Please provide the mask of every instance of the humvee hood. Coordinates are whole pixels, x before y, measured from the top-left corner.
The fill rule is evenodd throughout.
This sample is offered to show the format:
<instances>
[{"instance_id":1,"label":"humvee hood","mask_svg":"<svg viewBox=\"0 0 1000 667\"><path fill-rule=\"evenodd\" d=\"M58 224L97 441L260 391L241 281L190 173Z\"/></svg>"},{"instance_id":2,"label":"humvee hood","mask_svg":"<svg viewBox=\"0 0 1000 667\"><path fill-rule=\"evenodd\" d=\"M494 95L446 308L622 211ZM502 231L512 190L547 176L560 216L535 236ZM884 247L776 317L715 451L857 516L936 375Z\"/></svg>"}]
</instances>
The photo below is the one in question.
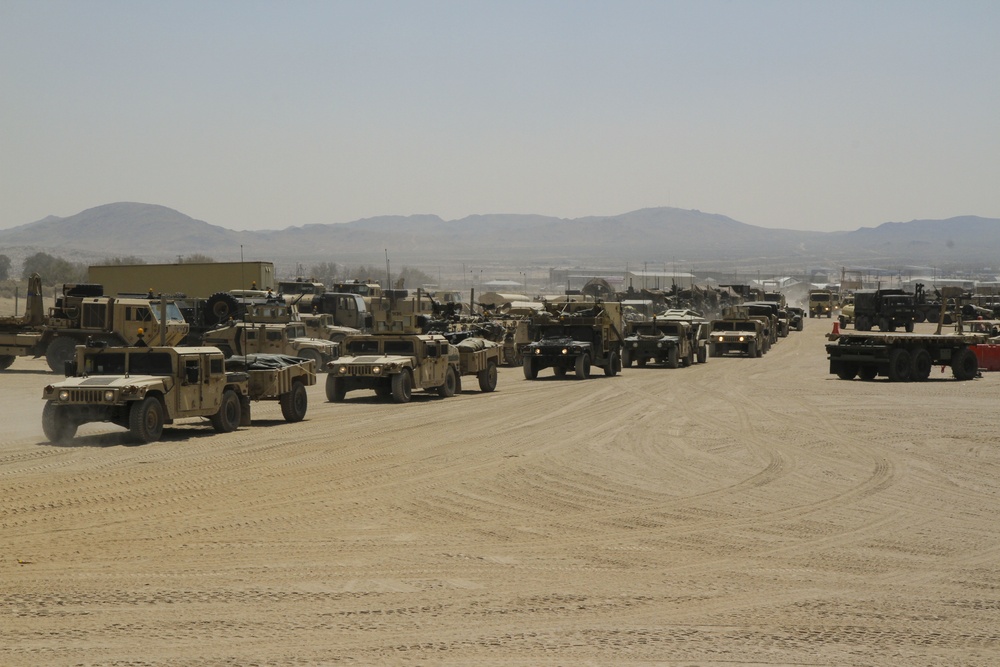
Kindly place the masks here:
<instances>
[{"instance_id":1,"label":"humvee hood","mask_svg":"<svg viewBox=\"0 0 1000 667\"><path fill-rule=\"evenodd\" d=\"M98 375L94 376L71 377L52 385L57 388L70 388L121 387L156 382L171 381L170 376L138 375Z\"/></svg>"}]
</instances>

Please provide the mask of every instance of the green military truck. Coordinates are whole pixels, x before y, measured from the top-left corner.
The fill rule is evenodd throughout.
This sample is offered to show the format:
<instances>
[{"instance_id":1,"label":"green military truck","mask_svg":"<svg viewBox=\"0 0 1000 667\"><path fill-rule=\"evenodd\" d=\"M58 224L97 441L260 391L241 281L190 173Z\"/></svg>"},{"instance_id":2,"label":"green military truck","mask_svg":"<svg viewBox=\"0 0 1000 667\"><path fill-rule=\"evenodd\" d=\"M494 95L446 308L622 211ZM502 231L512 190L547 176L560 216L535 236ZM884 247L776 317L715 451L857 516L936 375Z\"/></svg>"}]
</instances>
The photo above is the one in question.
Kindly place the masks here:
<instances>
[{"instance_id":1,"label":"green military truck","mask_svg":"<svg viewBox=\"0 0 1000 667\"><path fill-rule=\"evenodd\" d=\"M557 377L563 377L570 371L574 371L576 379L588 379L592 366L602 367L606 376L615 376L622 368L623 327L620 302L585 301L581 302L547 303L544 311L531 316L529 331L532 341L522 347L523 369L524 377L529 380L535 380L540 370L551 367Z\"/></svg>"},{"instance_id":2,"label":"green military truck","mask_svg":"<svg viewBox=\"0 0 1000 667\"><path fill-rule=\"evenodd\" d=\"M279 400L286 421L295 422L304 418L307 406L305 387L315 384L316 370L314 362L306 359L243 359L237 370L227 369L222 353L214 347L109 347L91 345L76 347L76 357L65 380L45 386L43 393L42 428L51 442L64 442L72 439L80 425L92 422L110 422L127 429L136 441L146 443L161 439L164 425L184 418L207 417L217 432L228 432L250 423L250 401Z\"/></svg>"}]
</instances>

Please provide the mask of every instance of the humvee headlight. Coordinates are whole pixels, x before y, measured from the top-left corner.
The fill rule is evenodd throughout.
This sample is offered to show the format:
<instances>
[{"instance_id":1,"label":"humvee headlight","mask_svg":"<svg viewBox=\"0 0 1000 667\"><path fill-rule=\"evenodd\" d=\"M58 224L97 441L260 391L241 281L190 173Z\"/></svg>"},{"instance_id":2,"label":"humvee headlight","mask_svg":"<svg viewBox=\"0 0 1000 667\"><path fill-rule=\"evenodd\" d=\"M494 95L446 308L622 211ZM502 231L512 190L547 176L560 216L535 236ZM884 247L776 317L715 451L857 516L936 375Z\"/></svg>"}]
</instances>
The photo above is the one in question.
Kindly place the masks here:
<instances>
[{"instance_id":1,"label":"humvee headlight","mask_svg":"<svg viewBox=\"0 0 1000 667\"><path fill-rule=\"evenodd\" d=\"M719 342L724 342L724 336L719 336L718 339Z\"/></svg>"},{"instance_id":2,"label":"humvee headlight","mask_svg":"<svg viewBox=\"0 0 1000 667\"><path fill-rule=\"evenodd\" d=\"M637 342L633 342L632 345L633 348L637 348L638 347L638 343Z\"/></svg>"},{"instance_id":3,"label":"humvee headlight","mask_svg":"<svg viewBox=\"0 0 1000 667\"><path fill-rule=\"evenodd\" d=\"M569 352L568 348L563 348L562 347L561 354L565 355Z\"/></svg>"},{"instance_id":4,"label":"humvee headlight","mask_svg":"<svg viewBox=\"0 0 1000 667\"><path fill-rule=\"evenodd\" d=\"M337 373L343 375L347 373L347 367L343 365L341 365L337 367Z\"/></svg>"},{"instance_id":5,"label":"humvee headlight","mask_svg":"<svg viewBox=\"0 0 1000 667\"><path fill-rule=\"evenodd\" d=\"M107 402L113 402L115 398L115 392L112 390L106 390L104 393L104 400Z\"/></svg>"},{"instance_id":6,"label":"humvee headlight","mask_svg":"<svg viewBox=\"0 0 1000 667\"><path fill-rule=\"evenodd\" d=\"M740 336L738 340L740 341L738 342L744 342L745 338L744 336Z\"/></svg>"},{"instance_id":7,"label":"humvee headlight","mask_svg":"<svg viewBox=\"0 0 1000 667\"><path fill-rule=\"evenodd\" d=\"M539 348L535 348L534 350L534 354L539 355L541 354L541 349Z\"/></svg>"},{"instance_id":8,"label":"humvee headlight","mask_svg":"<svg viewBox=\"0 0 1000 667\"><path fill-rule=\"evenodd\" d=\"M371 370L373 374L377 375L381 374L382 370L383 369L379 366L372 366Z\"/></svg>"},{"instance_id":9,"label":"humvee headlight","mask_svg":"<svg viewBox=\"0 0 1000 667\"><path fill-rule=\"evenodd\" d=\"M69 400L70 396L70 392L64 389L59 391L58 398L59 400L64 402Z\"/></svg>"},{"instance_id":10,"label":"humvee headlight","mask_svg":"<svg viewBox=\"0 0 1000 667\"><path fill-rule=\"evenodd\" d=\"M657 345L658 348L662 348L663 346L662 342L658 342Z\"/></svg>"}]
</instances>

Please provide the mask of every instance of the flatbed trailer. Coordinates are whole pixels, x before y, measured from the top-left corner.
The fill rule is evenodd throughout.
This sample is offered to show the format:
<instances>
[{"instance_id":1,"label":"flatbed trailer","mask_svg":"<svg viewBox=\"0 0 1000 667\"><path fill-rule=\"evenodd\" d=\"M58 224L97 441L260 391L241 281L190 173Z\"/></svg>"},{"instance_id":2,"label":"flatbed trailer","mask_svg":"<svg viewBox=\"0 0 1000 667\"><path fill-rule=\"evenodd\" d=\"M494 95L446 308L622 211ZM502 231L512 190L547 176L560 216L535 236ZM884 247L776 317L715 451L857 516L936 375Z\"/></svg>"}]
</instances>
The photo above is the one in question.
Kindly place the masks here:
<instances>
[{"instance_id":1,"label":"flatbed trailer","mask_svg":"<svg viewBox=\"0 0 1000 667\"><path fill-rule=\"evenodd\" d=\"M837 375L840 379L849 380L859 377L863 380L871 380L879 376L887 377L891 381L922 381L928 379L933 366L949 366L956 380L971 380L979 375L979 362L971 346L986 343L986 334L955 333L949 334L933 334L882 332L832 332L826 336L831 341L826 347L830 363L830 373Z\"/></svg>"}]
</instances>

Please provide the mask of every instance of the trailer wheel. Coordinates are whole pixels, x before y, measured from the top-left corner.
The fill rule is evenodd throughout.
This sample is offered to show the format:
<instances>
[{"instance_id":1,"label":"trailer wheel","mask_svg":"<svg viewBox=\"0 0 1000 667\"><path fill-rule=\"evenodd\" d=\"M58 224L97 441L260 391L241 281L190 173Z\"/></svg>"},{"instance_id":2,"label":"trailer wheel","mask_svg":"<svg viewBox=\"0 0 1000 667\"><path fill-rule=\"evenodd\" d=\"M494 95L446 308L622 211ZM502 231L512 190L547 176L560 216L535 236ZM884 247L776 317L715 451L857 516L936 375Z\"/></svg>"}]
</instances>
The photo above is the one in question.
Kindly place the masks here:
<instances>
[{"instance_id":1,"label":"trailer wheel","mask_svg":"<svg viewBox=\"0 0 1000 667\"><path fill-rule=\"evenodd\" d=\"M308 398L304 383L297 381L293 382L291 391L279 397L279 402L283 416L287 422L298 422L303 420L306 414L308 403Z\"/></svg>"},{"instance_id":2,"label":"trailer wheel","mask_svg":"<svg viewBox=\"0 0 1000 667\"><path fill-rule=\"evenodd\" d=\"M11 366L15 360L15 356L11 355L0 355L0 370L5 370Z\"/></svg>"},{"instance_id":3,"label":"trailer wheel","mask_svg":"<svg viewBox=\"0 0 1000 667\"><path fill-rule=\"evenodd\" d=\"M606 366L604 368L604 372L606 376L612 377L616 375L619 369L620 361L617 352L612 352Z\"/></svg>"},{"instance_id":4,"label":"trailer wheel","mask_svg":"<svg viewBox=\"0 0 1000 667\"><path fill-rule=\"evenodd\" d=\"M158 399L149 395L143 401L132 403L129 415L129 429L133 437L141 443L147 443L158 441L162 435L164 421L163 408Z\"/></svg>"},{"instance_id":5,"label":"trailer wheel","mask_svg":"<svg viewBox=\"0 0 1000 667\"><path fill-rule=\"evenodd\" d=\"M233 389L228 389L223 392L222 398L218 412L210 417L211 422L213 427L217 432L224 433L235 431L239 426L241 419L241 410L239 397Z\"/></svg>"},{"instance_id":6,"label":"trailer wheel","mask_svg":"<svg viewBox=\"0 0 1000 667\"><path fill-rule=\"evenodd\" d=\"M78 426L70 417L65 407L49 401L44 405L42 416L42 424L43 432L50 442L58 444L68 442L75 436Z\"/></svg>"},{"instance_id":7,"label":"trailer wheel","mask_svg":"<svg viewBox=\"0 0 1000 667\"><path fill-rule=\"evenodd\" d=\"M397 403L406 403L410 401L412 396L412 381L409 370L404 368L400 373L392 376L391 391L393 400Z\"/></svg>"},{"instance_id":8,"label":"trailer wheel","mask_svg":"<svg viewBox=\"0 0 1000 667\"><path fill-rule=\"evenodd\" d=\"M858 374L861 380L868 381L874 380L878 374L878 367L873 364L862 364L858 370Z\"/></svg>"},{"instance_id":9,"label":"trailer wheel","mask_svg":"<svg viewBox=\"0 0 1000 667\"><path fill-rule=\"evenodd\" d=\"M915 381L922 381L927 380L931 372L932 366L931 356L927 350L923 348L918 348L912 353L911 366L911 379Z\"/></svg>"},{"instance_id":10,"label":"trailer wheel","mask_svg":"<svg viewBox=\"0 0 1000 667\"><path fill-rule=\"evenodd\" d=\"M859 369L857 362L841 362L836 375L842 380L852 380L857 376Z\"/></svg>"},{"instance_id":11,"label":"trailer wheel","mask_svg":"<svg viewBox=\"0 0 1000 667\"><path fill-rule=\"evenodd\" d=\"M492 360L488 362L487 368L477 375L480 389L483 392L491 392L495 390L497 385L498 372L496 363Z\"/></svg>"},{"instance_id":12,"label":"trailer wheel","mask_svg":"<svg viewBox=\"0 0 1000 667\"><path fill-rule=\"evenodd\" d=\"M911 378L911 357L908 351L903 348L895 348L890 350L888 360L889 364L888 371L888 377L890 381L899 382L909 381Z\"/></svg>"},{"instance_id":13,"label":"trailer wheel","mask_svg":"<svg viewBox=\"0 0 1000 667\"><path fill-rule=\"evenodd\" d=\"M978 359L973 351L966 347L958 351L954 356L951 364L953 376L958 380L964 381L974 379L978 373Z\"/></svg>"},{"instance_id":14,"label":"trailer wheel","mask_svg":"<svg viewBox=\"0 0 1000 667\"><path fill-rule=\"evenodd\" d=\"M529 356L525 356L522 363L523 373L526 380L536 380L538 371L533 358Z\"/></svg>"},{"instance_id":15,"label":"trailer wheel","mask_svg":"<svg viewBox=\"0 0 1000 667\"><path fill-rule=\"evenodd\" d=\"M50 369L54 372L59 373L63 373L65 369L65 363L74 359L75 355L75 349L78 343L75 339L69 337L61 336L53 339L46 349L46 361Z\"/></svg>"},{"instance_id":16,"label":"trailer wheel","mask_svg":"<svg viewBox=\"0 0 1000 667\"><path fill-rule=\"evenodd\" d=\"M575 369L576 379L581 380L589 379L591 367L590 358L588 354L585 353L576 358Z\"/></svg>"},{"instance_id":17,"label":"trailer wheel","mask_svg":"<svg viewBox=\"0 0 1000 667\"><path fill-rule=\"evenodd\" d=\"M331 402L343 402L346 395L346 384L342 379L330 373L326 378L325 391L327 400Z\"/></svg>"}]
</instances>

